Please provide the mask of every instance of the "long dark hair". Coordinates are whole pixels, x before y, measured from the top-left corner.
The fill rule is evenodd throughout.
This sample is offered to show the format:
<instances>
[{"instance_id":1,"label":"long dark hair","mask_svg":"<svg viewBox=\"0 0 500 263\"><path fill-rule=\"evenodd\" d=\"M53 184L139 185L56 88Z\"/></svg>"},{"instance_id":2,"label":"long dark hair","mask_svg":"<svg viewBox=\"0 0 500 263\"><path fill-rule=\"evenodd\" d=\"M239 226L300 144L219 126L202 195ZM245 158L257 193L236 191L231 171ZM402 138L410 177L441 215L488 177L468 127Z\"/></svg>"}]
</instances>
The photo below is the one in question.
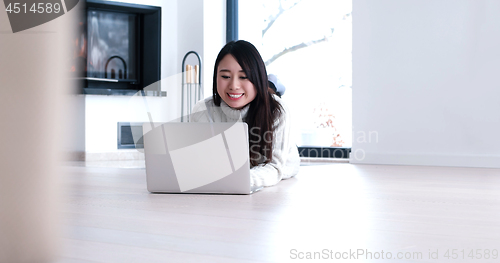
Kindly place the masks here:
<instances>
[{"instance_id":1,"label":"long dark hair","mask_svg":"<svg viewBox=\"0 0 500 263\"><path fill-rule=\"evenodd\" d=\"M216 106L220 106L222 100L217 91L217 72L220 61L227 55L232 55L240 65L249 81L253 84L256 89L256 95L255 100L251 101L247 115L244 121L248 124L249 130L249 146L250 162L251 166L257 166L262 160L265 164L272 160L273 136L275 128L274 123L281 115L283 110L282 106L272 95L269 91L267 73L265 65L260 55L255 46L248 42L243 40L233 41L228 43L222 48L217 57L214 68L213 83L213 101Z\"/></svg>"}]
</instances>

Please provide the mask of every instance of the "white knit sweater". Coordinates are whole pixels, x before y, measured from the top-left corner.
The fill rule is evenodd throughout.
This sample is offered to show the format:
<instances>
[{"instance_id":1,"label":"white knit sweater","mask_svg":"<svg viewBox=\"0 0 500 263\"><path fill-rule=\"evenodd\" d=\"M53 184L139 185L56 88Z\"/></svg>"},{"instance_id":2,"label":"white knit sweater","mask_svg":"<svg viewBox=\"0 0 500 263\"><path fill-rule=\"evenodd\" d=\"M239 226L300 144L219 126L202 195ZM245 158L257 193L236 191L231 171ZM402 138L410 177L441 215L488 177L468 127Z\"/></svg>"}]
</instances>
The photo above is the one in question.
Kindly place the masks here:
<instances>
[{"instance_id":1,"label":"white knit sweater","mask_svg":"<svg viewBox=\"0 0 500 263\"><path fill-rule=\"evenodd\" d=\"M297 147L293 139L290 112L285 103L277 96L273 95L276 100L282 105L284 111L279 119L275 121L274 125L276 126L273 136L273 144L272 161L266 164L263 163L250 169L251 181L251 186L271 186L277 184L280 180L290 178L296 175L299 170L300 160ZM222 99L220 107L214 105L212 96L200 101L194 106L190 119L191 122L232 122L243 121L247 114L249 105L240 110L229 107Z\"/></svg>"}]
</instances>

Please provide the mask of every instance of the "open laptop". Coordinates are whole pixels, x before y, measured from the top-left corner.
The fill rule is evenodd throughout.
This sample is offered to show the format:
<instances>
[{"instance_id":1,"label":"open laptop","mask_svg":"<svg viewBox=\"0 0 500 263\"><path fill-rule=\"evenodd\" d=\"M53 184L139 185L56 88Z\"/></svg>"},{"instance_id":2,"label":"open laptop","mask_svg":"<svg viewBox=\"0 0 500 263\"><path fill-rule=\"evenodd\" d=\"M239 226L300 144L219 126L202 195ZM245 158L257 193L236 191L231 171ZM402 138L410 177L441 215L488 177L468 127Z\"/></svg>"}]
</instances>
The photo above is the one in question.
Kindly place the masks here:
<instances>
[{"instance_id":1,"label":"open laptop","mask_svg":"<svg viewBox=\"0 0 500 263\"><path fill-rule=\"evenodd\" d=\"M250 189L250 172L248 142L248 126L245 122L227 123L193 123L174 122L170 123L143 123L144 148L148 191L155 193L193 193L216 194L250 194L261 189Z\"/></svg>"}]
</instances>

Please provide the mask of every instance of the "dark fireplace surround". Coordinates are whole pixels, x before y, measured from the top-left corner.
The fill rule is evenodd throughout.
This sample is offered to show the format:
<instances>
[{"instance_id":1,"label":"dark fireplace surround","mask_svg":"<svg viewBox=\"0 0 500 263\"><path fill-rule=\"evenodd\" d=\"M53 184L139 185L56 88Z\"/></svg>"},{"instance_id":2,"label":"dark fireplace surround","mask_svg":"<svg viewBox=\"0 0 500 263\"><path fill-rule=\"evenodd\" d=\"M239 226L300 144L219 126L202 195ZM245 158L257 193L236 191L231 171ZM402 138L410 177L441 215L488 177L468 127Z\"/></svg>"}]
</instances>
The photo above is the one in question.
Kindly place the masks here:
<instances>
[{"instance_id":1,"label":"dark fireplace surround","mask_svg":"<svg viewBox=\"0 0 500 263\"><path fill-rule=\"evenodd\" d=\"M78 37L75 41L74 61L71 70L75 75L82 94L109 95L134 95L141 91L143 95L156 96L167 96L161 90L159 83L161 72L161 7L107 1L87 0L84 8L81 12Z\"/></svg>"}]
</instances>

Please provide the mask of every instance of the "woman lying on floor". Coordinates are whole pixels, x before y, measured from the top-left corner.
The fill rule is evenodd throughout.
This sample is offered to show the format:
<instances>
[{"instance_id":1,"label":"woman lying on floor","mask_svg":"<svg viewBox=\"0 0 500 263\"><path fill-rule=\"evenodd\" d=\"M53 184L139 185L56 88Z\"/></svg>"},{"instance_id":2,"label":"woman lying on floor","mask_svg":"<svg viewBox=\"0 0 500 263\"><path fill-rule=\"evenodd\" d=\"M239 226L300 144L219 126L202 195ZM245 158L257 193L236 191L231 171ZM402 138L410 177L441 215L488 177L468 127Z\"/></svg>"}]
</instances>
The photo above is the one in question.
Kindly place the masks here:
<instances>
[{"instance_id":1,"label":"woman lying on floor","mask_svg":"<svg viewBox=\"0 0 500 263\"><path fill-rule=\"evenodd\" d=\"M249 42L240 40L227 43L219 53L215 63L213 82L213 96L198 102L193 109L193 114L189 121L196 122L232 122L243 121L247 123L249 128L249 151L251 168L250 173L252 186L271 186L277 184L280 180L292 177L298 173L300 162L298 151L295 143L292 139L290 113L288 108L282 100L269 87L267 74L265 65L257 49Z\"/></svg>"}]
</instances>

